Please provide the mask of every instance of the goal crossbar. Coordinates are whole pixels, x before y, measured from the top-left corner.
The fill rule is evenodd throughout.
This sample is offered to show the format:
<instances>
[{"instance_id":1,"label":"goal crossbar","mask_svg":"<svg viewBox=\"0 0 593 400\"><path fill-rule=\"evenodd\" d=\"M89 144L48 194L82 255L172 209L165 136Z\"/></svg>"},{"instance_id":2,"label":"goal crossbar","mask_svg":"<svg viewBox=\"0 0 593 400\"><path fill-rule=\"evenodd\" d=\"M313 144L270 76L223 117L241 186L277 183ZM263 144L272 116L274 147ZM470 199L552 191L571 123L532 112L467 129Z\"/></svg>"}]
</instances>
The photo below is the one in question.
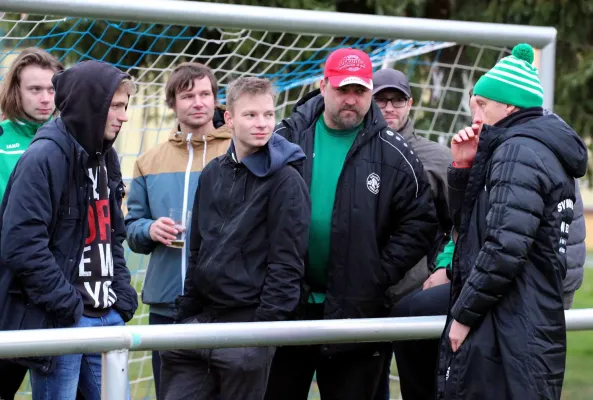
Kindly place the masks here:
<instances>
[{"instance_id":1,"label":"goal crossbar","mask_svg":"<svg viewBox=\"0 0 593 400\"><path fill-rule=\"evenodd\" d=\"M540 78L545 94L544 106L552 109L554 88L554 64L557 30L552 27L544 27L491 23L399 17L253 6L173 0L128 0L124 2L117 0L1 0L0 11L27 13L39 15L51 15L115 19L131 21L174 24L194 26L214 26L228 28L341 35L368 37L403 38L417 40L438 40L463 44L503 45L512 46L520 42L526 42L541 50L541 63L547 66L541 70Z\"/></svg>"}]
</instances>

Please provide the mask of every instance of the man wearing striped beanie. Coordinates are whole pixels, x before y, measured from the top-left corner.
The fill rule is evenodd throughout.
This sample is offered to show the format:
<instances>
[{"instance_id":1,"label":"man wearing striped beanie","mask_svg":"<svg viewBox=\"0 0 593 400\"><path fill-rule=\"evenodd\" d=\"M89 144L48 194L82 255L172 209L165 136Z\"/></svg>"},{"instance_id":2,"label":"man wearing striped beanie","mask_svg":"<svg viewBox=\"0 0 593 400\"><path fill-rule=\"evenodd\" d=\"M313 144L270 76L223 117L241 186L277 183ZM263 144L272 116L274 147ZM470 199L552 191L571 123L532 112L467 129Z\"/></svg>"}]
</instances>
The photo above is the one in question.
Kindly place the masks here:
<instances>
[{"instance_id":1,"label":"man wearing striped beanie","mask_svg":"<svg viewBox=\"0 0 593 400\"><path fill-rule=\"evenodd\" d=\"M474 95L483 97L490 100L497 110L509 109L509 105L518 108L543 107L544 92L539 80L537 68L532 65L534 58L534 51L528 44L520 44L515 47L511 55L500 60L494 67L478 80L474 88ZM499 120L495 118L501 119L507 115L496 112L487 114L495 119L484 123L493 125Z\"/></svg>"},{"instance_id":2,"label":"man wearing striped beanie","mask_svg":"<svg viewBox=\"0 0 593 400\"><path fill-rule=\"evenodd\" d=\"M457 236L452 266L450 312L441 342L437 378L437 399L560 399L564 374L566 351L566 331L563 306L563 280L567 267L566 250L570 224L573 220L575 199L575 179L584 176L587 166L587 149L575 131L553 115L544 115L542 107L544 94L533 62L534 52L530 45L520 44L514 48L511 55L502 59L476 83L472 100L476 102L473 126L461 130L453 137L451 147L454 161L448 172L450 210Z\"/></svg>"}]
</instances>

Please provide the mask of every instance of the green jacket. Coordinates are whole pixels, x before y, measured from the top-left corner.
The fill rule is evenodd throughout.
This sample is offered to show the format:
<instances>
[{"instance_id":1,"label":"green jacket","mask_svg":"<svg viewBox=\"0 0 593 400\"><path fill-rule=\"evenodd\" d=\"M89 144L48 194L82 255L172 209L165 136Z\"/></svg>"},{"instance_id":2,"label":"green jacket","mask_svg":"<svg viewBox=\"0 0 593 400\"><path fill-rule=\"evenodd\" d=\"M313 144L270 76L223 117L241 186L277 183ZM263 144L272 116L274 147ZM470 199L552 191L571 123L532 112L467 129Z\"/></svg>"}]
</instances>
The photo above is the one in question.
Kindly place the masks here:
<instances>
[{"instance_id":1,"label":"green jacket","mask_svg":"<svg viewBox=\"0 0 593 400\"><path fill-rule=\"evenodd\" d=\"M433 272L441 268L445 268L449 270L451 269L452 261L455 245L455 244L452 238L447 244L443 250L436 258L435 263L435 267Z\"/></svg>"},{"instance_id":2,"label":"green jacket","mask_svg":"<svg viewBox=\"0 0 593 400\"><path fill-rule=\"evenodd\" d=\"M10 176L17 162L21 156L28 147L37 131L44 124L42 123L15 121L5 120L0 123L0 200L2 199Z\"/></svg>"}]
</instances>

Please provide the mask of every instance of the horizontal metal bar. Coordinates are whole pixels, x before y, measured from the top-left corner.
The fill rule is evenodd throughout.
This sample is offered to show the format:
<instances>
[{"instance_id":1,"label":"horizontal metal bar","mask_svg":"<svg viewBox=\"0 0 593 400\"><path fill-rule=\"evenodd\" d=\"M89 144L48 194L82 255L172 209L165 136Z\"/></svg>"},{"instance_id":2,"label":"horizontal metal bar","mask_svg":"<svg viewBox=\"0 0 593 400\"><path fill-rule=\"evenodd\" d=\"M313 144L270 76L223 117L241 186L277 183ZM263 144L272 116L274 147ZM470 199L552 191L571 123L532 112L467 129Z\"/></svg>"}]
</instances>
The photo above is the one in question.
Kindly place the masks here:
<instances>
[{"instance_id":1,"label":"horizontal metal bar","mask_svg":"<svg viewBox=\"0 0 593 400\"><path fill-rule=\"evenodd\" d=\"M12 331L0 332L0 358L103 352L118 349L128 349L132 351L201 348L217 348L274 345L272 346L335 343L373 342L428 338L436 338L441 335L445 321L445 316L426 317L334 320L270 322L156 325L129 325L124 327L82 328L71 328L44 330ZM567 330L593 330L593 309L579 309L566 311Z\"/></svg>"},{"instance_id":2,"label":"horizontal metal bar","mask_svg":"<svg viewBox=\"0 0 593 400\"><path fill-rule=\"evenodd\" d=\"M398 17L253 6L173 0L19 0L0 0L0 10L10 12L109 19L195 26L206 26L286 32L362 37L380 37L394 39L404 39L455 42L463 44L505 45L512 46L520 42L526 42L537 48L541 48L555 41L557 33L556 28L505 24Z\"/></svg>"}]
</instances>

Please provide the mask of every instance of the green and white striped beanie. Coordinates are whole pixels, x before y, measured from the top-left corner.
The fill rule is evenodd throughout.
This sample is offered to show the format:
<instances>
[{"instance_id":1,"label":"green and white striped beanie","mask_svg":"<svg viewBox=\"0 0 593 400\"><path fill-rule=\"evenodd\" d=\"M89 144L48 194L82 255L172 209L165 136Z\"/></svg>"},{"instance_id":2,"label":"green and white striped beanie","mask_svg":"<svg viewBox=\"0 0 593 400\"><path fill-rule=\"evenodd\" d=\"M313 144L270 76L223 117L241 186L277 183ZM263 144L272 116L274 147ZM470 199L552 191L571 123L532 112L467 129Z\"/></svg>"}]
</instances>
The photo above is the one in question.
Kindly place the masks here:
<instances>
[{"instance_id":1,"label":"green and white striped beanie","mask_svg":"<svg viewBox=\"0 0 593 400\"><path fill-rule=\"evenodd\" d=\"M505 104L516 106L520 108L539 107L543 106L543 100L544 92L539 80L537 69L532 65L534 58L534 50L530 45L522 43L515 46L512 51L512 55L506 57L502 59L489 71L479 79L474 88L474 94Z\"/></svg>"}]
</instances>

